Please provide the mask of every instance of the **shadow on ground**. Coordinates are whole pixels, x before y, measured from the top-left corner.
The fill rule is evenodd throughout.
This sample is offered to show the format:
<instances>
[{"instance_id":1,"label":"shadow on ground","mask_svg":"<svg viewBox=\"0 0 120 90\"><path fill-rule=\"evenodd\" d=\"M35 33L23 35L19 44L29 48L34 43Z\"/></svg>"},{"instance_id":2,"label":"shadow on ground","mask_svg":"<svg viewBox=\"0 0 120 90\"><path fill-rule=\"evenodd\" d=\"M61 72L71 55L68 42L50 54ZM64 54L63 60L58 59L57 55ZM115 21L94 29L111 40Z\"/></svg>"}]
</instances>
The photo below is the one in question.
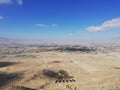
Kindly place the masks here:
<instances>
[{"instance_id":1,"label":"shadow on ground","mask_svg":"<svg viewBox=\"0 0 120 90\"><path fill-rule=\"evenodd\" d=\"M87 52L87 53L97 51L95 49L91 48L83 47L79 48L73 47L59 47L61 48L57 48L56 50L63 51L69 51L74 52L74 51Z\"/></svg>"},{"instance_id":2,"label":"shadow on ground","mask_svg":"<svg viewBox=\"0 0 120 90\"><path fill-rule=\"evenodd\" d=\"M6 85L11 84L13 84L11 83L17 80L21 79L23 74L21 73L11 73L7 74L9 73L0 72L0 88Z\"/></svg>"},{"instance_id":3,"label":"shadow on ground","mask_svg":"<svg viewBox=\"0 0 120 90\"><path fill-rule=\"evenodd\" d=\"M4 67L12 65L17 64L16 62L0 62L0 67Z\"/></svg>"}]
</instances>

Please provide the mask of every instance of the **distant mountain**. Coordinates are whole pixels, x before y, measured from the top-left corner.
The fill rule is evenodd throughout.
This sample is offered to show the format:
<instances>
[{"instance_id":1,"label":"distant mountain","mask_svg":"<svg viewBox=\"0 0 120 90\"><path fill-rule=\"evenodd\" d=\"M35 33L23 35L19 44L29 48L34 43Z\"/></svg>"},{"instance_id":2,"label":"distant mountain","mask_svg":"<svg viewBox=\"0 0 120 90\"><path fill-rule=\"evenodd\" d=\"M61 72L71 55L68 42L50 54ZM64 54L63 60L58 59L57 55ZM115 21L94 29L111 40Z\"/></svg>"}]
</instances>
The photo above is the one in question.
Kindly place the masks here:
<instances>
[{"instance_id":1,"label":"distant mountain","mask_svg":"<svg viewBox=\"0 0 120 90\"><path fill-rule=\"evenodd\" d=\"M15 44L15 46L22 43L21 42L20 40L8 38L0 37L0 46L14 46Z\"/></svg>"},{"instance_id":2,"label":"distant mountain","mask_svg":"<svg viewBox=\"0 0 120 90\"><path fill-rule=\"evenodd\" d=\"M10 38L0 37L0 46L14 46L29 45L38 44L45 45L49 45L56 44L63 45L68 43L57 41L59 42L55 42L44 40L30 40L16 39ZM113 37L115 38L110 38L102 40L94 40L96 41L92 40L94 41L90 41L86 43L84 42L86 41L82 42L82 41L77 43L73 42L71 42L71 45L76 45L74 44L80 45L78 44L82 45L80 44L86 44L84 45L88 44L92 44L90 43L94 44L92 43L97 44L119 44L120 46L120 37Z\"/></svg>"},{"instance_id":3,"label":"distant mountain","mask_svg":"<svg viewBox=\"0 0 120 90\"><path fill-rule=\"evenodd\" d=\"M106 42L109 43L116 44L120 44L120 37L112 37L114 38L107 39Z\"/></svg>"},{"instance_id":4,"label":"distant mountain","mask_svg":"<svg viewBox=\"0 0 120 90\"><path fill-rule=\"evenodd\" d=\"M26 45L37 44L44 44L47 43L41 40L27 40L23 39L25 40L21 39L16 39L10 38L0 37L0 46L7 46L5 45L10 46L22 45Z\"/></svg>"},{"instance_id":5,"label":"distant mountain","mask_svg":"<svg viewBox=\"0 0 120 90\"><path fill-rule=\"evenodd\" d=\"M17 43L17 41L13 39L6 38L2 37L0 37L0 44L6 44Z\"/></svg>"}]
</instances>

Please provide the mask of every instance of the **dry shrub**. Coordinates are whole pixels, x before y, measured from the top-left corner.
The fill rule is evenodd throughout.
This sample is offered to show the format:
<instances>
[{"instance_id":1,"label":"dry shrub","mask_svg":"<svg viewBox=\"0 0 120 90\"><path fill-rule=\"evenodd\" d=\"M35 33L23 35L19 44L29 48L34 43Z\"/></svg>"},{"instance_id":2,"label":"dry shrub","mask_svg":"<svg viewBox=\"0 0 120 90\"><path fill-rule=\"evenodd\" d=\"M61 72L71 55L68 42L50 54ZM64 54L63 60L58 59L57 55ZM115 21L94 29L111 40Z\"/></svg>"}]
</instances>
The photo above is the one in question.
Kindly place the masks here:
<instances>
[{"instance_id":1,"label":"dry shrub","mask_svg":"<svg viewBox=\"0 0 120 90\"><path fill-rule=\"evenodd\" d=\"M46 69L43 70L43 75L45 75L51 78L62 79L66 79L73 78L73 76L70 76L67 71L63 70L59 70L58 72L52 70Z\"/></svg>"}]
</instances>

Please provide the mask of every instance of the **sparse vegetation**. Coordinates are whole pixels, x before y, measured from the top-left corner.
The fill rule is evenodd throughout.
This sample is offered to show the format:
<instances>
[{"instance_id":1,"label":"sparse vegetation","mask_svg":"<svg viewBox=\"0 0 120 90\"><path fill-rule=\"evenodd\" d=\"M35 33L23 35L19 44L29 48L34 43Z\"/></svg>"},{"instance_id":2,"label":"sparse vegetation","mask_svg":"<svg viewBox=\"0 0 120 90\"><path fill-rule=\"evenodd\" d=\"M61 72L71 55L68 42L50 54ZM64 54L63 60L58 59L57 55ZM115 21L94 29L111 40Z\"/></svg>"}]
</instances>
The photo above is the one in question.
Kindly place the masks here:
<instances>
[{"instance_id":1,"label":"sparse vegetation","mask_svg":"<svg viewBox=\"0 0 120 90\"><path fill-rule=\"evenodd\" d=\"M19 54L14 57L19 58L36 58L36 56L34 55L25 55Z\"/></svg>"},{"instance_id":2,"label":"sparse vegetation","mask_svg":"<svg viewBox=\"0 0 120 90\"><path fill-rule=\"evenodd\" d=\"M34 89L22 86L12 86L11 90L36 90L38 89Z\"/></svg>"},{"instance_id":3,"label":"sparse vegetation","mask_svg":"<svg viewBox=\"0 0 120 90\"><path fill-rule=\"evenodd\" d=\"M114 69L120 69L120 67L114 67Z\"/></svg>"},{"instance_id":4,"label":"sparse vegetation","mask_svg":"<svg viewBox=\"0 0 120 90\"><path fill-rule=\"evenodd\" d=\"M66 79L73 78L73 76L70 76L67 71L63 70L59 70L58 72L47 69L44 69L43 72L43 74L51 78L62 79Z\"/></svg>"}]
</instances>

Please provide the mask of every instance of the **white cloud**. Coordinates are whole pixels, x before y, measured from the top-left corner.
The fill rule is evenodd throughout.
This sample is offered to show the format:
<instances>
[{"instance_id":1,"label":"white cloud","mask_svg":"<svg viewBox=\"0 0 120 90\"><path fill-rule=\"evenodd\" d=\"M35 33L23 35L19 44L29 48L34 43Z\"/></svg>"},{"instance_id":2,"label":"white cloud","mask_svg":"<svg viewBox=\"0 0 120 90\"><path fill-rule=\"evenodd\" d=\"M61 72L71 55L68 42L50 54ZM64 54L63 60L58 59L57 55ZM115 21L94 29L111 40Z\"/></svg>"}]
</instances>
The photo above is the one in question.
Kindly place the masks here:
<instances>
[{"instance_id":1,"label":"white cloud","mask_svg":"<svg viewBox=\"0 0 120 90\"><path fill-rule=\"evenodd\" d=\"M51 26L53 27L57 27L57 24L52 24Z\"/></svg>"},{"instance_id":2,"label":"white cloud","mask_svg":"<svg viewBox=\"0 0 120 90\"><path fill-rule=\"evenodd\" d=\"M3 20L5 18L2 16L0 16L0 20Z\"/></svg>"},{"instance_id":3,"label":"white cloud","mask_svg":"<svg viewBox=\"0 0 120 90\"><path fill-rule=\"evenodd\" d=\"M23 0L0 0L0 4L11 4L16 2L17 4L22 5L23 4Z\"/></svg>"},{"instance_id":4,"label":"white cloud","mask_svg":"<svg viewBox=\"0 0 120 90\"><path fill-rule=\"evenodd\" d=\"M113 29L120 28L120 18L116 18L114 19L103 22L104 23L100 26L91 26L87 28L87 31L94 32L102 31L107 30Z\"/></svg>"},{"instance_id":5,"label":"white cloud","mask_svg":"<svg viewBox=\"0 0 120 90\"><path fill-rule=\"evenodd\" d=\"M51 28L53 27L54 28L58 26L57 24L53 24L49 25L51 24L47 24L39 23L41 24L36 24L37 27L44 28L48 27Z\"/></svg>"},{"instance_id":6,"label":"white cloud","mask_svg":"<svg viewBox=\"0 0 120 90\"><path fill-rule=\"evenodd\" d=\"M12 0L0 0L0 4L8 4L12 3Z\"/></svg>"},{"instance_id":7,"label":"white cloud","mask_svg":"<svg viewBox=\"0 0 120 90\"><path fill-rule=\"evenodd\" d=\"M21 5L23 4L23 0L17 0L18 4Z\"/></svg>"},{"instance_id":8,"label":"white cloud","mask_svg":"<svg viewBox=\"0 0 120 90\"><path fill-rule=\"evenodd\" d=\"M69 33L68 36L73 36L74 34L73 33Z\"/></svg>"},{"instance_id":9,"label":"white cloud","mask_svg":"<svg viewBox=\"0 0 120 90\"><path fill-rule=\"evenodd\" d=\"M45 24L36 24L37 27L44 28L48 26Z\"/></svg>"}]
</instances>

